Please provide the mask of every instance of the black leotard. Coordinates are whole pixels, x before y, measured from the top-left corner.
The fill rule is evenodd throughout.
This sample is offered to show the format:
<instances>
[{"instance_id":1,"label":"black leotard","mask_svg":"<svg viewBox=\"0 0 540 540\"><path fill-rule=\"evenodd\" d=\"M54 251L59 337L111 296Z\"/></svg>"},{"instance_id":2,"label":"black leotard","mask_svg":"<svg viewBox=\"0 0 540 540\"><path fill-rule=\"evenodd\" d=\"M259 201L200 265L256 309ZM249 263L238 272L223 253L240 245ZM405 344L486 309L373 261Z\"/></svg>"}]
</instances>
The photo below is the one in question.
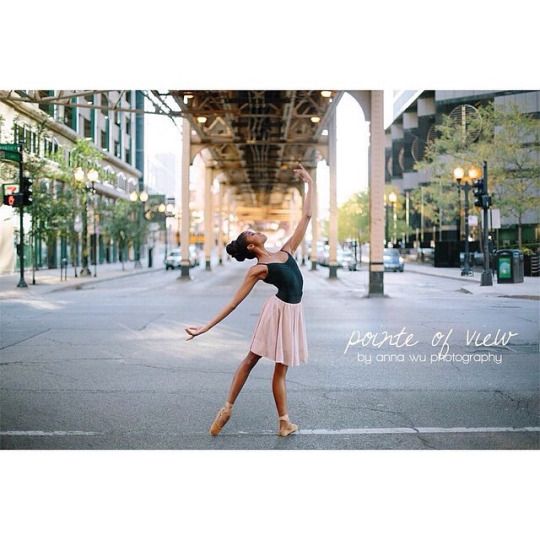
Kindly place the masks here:
<instances>
[{"instance_id":1,"label":"black leotard","mask_svg":"<svg viewBox=\"0 0 540 540\"><path fill-rule=\"evenodd\" d=\"M266 264L268 268L268 272L267 277L262 281L275 285L278 289L277 297L287 303L295 304L300 302L302 297L303 279L302 275L294 258L286 250L279 250L286 252L288 256L286 262L258 263L259 264Z\"/></svg>"}]
</instances>

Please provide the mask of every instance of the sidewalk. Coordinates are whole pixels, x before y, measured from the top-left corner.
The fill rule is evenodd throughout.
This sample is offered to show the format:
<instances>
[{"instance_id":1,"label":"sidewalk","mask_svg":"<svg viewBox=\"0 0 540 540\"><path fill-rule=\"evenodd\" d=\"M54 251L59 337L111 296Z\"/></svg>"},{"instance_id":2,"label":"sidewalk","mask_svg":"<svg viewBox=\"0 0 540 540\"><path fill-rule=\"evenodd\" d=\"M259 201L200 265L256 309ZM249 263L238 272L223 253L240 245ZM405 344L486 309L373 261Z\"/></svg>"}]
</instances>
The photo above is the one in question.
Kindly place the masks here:
<instances>
[{"instance_id":1,"label":"sidewalk","mask_svg":"<svg viewBox=\"0 0 540 540\"><path fill-rule=\"evenodd\" d=\"M79 277L80 267L77 268L78 277L74 277L74 269L70 266L67 271L67 280L60 280L60 269L40 269L35 272L35 285L32 284L32 268L25 268L25 281L28 287L17 287L20 277L20 271L9 274L0 274L0 299L8 297L49 293L61 290L76 289L102 282L130 277L153 272L165 272L165 267L163 261L160 257L153 257L153 268L148 268L148 258L141 258L141 268L135 270L135 261L128 261L124 263L124 270L122 270L122 263L105 263L97 265L97 277L94 277L94 265L90 265L91 276ZM189 272L193 275L205 271L204 255L199 256L199 265L191 268ZM218 262L217 254L212 253L211 259L213 268ZM179 268L173 271L179 273Z\"/></svg>"},{"instance_id":2,"label":"sidewalk","mask_svg":"<svg viewBox=\"0 0 540 540\"><path fill-rule=\"evenodd\" d=\"M477 295L496 296L505 296L535 300L540 300L540 277L524 277L524 282L520 283L497 283L497 278L496 274L492 274L493 286L480 286L482 267L473 267L473 276L461 276L461 268L445 268L435 267L428 263L424 263L405 261L405 272L411 272L443 278L456 280L462 282L462 286L463 292Z\"/></svg>"},{"instance_id":3,"label":"sidewalk","mask_svg":"<svg viewBox=\"0 0 540 540\"><path fill-rule=\"evenodd\" d=\"M81 267L77 268L78 277L74 277L74 269L70 266L67 271L67 280L60 280L60 269L40 269L35 271L35 284L32 284L32 268L25 269L24 278L28 288L17 287L20 277L20 271L9 274L0 274L0 298L10 293L29 294L41 294L66 289L75 289L101 282L152 272L165 271L162 261L154 261L153 268L149 268L147 259L141 259L141 268L135 269L135 261L128 261L124 263L124 270L122 270L122 263L105 263L97 265L97 277L94 277L94 265L89 266L92 276L79 277Z\"/></svg>"}]
</instances>

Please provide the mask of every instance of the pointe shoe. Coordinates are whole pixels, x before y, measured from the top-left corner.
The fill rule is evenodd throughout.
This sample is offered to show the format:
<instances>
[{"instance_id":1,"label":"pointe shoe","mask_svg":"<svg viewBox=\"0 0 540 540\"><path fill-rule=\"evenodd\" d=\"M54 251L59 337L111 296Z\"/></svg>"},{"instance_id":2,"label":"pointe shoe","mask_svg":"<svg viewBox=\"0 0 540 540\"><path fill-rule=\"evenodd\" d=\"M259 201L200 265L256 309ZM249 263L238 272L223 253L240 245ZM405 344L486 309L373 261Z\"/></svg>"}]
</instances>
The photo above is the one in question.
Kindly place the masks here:
<instances>
[{"instance_id":1,"label":"pointe shoe","mask_svg":"<svg viewBox=\"0 0 540 540\"><path fill-rule=\"evenodd\" d=\"M280 421L279 436L281 436L285 437L298 430L298 425L295 424L288 421Z\"/></svg>"},{"instance_id":2,"label":"pointe shoe","mask_svg":"<svg viewBox=\"0 0 540 540\"><path fill-rule=\"evenodd\" d=\"M227 423L231 416L232 410L228 410L223 406L219 411L216 417L209 430L209 433L214 436L218 435L222 428Z\"/></svg>"}]
</instances>

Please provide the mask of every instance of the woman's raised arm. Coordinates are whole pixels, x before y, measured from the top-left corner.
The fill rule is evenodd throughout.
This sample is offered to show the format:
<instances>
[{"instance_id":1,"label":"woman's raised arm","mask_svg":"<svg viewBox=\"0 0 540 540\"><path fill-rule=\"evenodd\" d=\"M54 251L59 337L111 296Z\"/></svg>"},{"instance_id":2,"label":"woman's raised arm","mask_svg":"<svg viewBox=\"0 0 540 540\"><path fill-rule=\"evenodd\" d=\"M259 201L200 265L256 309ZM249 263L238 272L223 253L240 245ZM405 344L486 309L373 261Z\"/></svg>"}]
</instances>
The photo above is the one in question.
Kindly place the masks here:
<instances>
[{"instance_id":1,"label":"woman's raised arm","mask_svg":"<svg viewBox=\"0 0 540 540\"><path fill-rule=\"evenodd\" d=\"M291 253L294 253L304 238L311 216L311 204L313 184L314 184L313 180L305 168L299 162L299 168L294 170L295 175L306 183L309 187L308 193L304 195L303 208L302 216L293 234L285 243L281 249L289 249Z\"/></svg>"}]
</instances>

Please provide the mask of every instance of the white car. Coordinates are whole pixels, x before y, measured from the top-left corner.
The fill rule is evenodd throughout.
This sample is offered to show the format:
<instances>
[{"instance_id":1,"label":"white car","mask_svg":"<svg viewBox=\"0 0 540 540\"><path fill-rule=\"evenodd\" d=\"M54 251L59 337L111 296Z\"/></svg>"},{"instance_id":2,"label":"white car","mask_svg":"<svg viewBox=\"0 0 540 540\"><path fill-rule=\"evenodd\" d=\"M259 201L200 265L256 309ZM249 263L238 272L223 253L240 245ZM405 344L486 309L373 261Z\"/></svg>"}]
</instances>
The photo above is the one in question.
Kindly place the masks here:
<instances>
[{"instance_id":1,"label":"white car","mask_svg":"<svg viewBox=\"0 0 540 540\"><path fill-rule=\"evenodd\" d=\"M167 256L164 262L166 270L180 268L181 264L181 249L177 248L170 251ZM199 260L196 247L193 245L189 245L189 253L190 267L193 267L199 264Z\"/></svg>"}]
</instances>

